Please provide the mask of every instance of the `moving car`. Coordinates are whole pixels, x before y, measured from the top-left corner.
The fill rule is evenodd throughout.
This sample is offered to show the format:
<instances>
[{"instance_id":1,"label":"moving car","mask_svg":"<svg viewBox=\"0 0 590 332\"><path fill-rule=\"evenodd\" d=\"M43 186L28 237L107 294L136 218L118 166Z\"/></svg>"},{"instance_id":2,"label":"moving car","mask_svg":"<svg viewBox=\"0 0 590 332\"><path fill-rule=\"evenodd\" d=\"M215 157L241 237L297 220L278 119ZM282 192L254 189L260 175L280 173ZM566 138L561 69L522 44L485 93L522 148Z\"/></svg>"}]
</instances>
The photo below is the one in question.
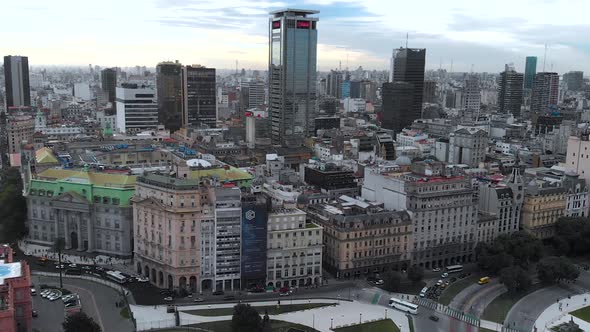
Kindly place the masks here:
<instances>
[{"instance_id":1,"label":"moving car","mask_svg":"<svg viewBox=\"0 0 590 332\"><path fill-rule=\"evenodd\" d=\"M193 302L204 302L204 299L199 297L195 298L194 298Z\"/></svg>"},{"instance_id":2,"label":"moving car","mask_svg":"<svg viewBox=\"0 0 590 332\"><path fill-rule=\"evenodd\" d=\"M164 301L173 301L173 297L169 296L168 296L164 298Z\"/></svg>"},{"instance_id":3,"label":"moving car","mask_svg":"<svg viewBox=\"0 0 590 332\"><path fill-rule=\"evenodd\" d=\"M236 299L235 296L231 295L228 295L224 297L223 300L226 301L231 301Z\"/></svg>"},{"instance_id":4,"label":"moving car","mask_svg":"<svg viewBox=\"0 0 590 332\"><path fill-rule=\"evenodd\" d=\"M429 319L433 321L437 322L439 321L439 317L434 315L430 315L432 316L429 316Z\"/></svg>"},{"instance_id":5,"label":"moving car","mask_svg":"<svg viewBox=\"0 0 590 332\"><path fill-rule=\"evenodd\" d=\"M432 272L439 272L442 270L439 268L434 268L433 267Z\"/></svg>"},{"instance_id":6,"label":"moving car","mask_svg":"<svg viewBox=\"0 0 590 332\"><path fill-rule=\"evenodd\" d=\"M221 290L216 290L211 294L214 295L222 295L225 293Z\"/></svg>"},{"instance_id":7,"label":"moving car","mask_svg":"<svg viewBox=\"0 0 590 332\"><path fill-rule=\"evenodd\" d=\"M483 285L488 283L490 282L490 278L488 277L483 277L479 279L478 283L479 285Z\"/></svg>"},{"instance_id":8,"label":"moving car","mask_svg":"<svg viewBox=\"0 0 590 332\"><path fill-rule=\"evenodd\" d=\"M37 294L36 290L34 289L36 288L32 288L30 289L31 295L32 296L36 296Z\"/></svg>"},{"instance_id":9,"label":"moving car","mask_svg":"<svg viewBox=\"0 0 590 332\"><path fill-rule=\"evenodd\" d=\"M38 317L38 311L36 310L32 310L32 317Z\"/></svg>"},{"instance_id":10,"label":"moving car","mask_svg":"<svg viewBox=\"0 0 590 332\"><path fill-rule=\"evenodd\" d=\"M450 275L446 272L442 274L441 277L442 278L446 278Z\"/></svg>"},{"instance_id":11,"label":"moving car","mask_svg":"<svg viewBox=\"0 0 590 332\"><path fill-rule=\"evenodd\" d=\"M384 281L381 279L377 280L375 283L375 285L379 285L377 286L382 285L384 284Z\"/></svg>"}]
</instances>

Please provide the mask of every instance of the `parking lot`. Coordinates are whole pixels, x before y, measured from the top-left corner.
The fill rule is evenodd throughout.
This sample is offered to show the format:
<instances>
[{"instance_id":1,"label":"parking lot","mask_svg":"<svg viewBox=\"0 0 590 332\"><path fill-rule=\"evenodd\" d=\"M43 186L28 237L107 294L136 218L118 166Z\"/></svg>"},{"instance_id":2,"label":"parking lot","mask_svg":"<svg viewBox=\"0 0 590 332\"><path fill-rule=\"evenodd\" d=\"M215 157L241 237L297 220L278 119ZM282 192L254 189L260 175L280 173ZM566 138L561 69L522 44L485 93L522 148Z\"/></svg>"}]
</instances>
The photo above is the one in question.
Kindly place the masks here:
<instances>
[{"instance_id":1,"label":"parking lot","mask_svg":"<svg viewBox=\"0 0 590 332\"><path fill-rule=\"evenodd\" d=\"M37 295L32 297L33 301L33 309L37 311L38 316L33 318L33 329L44 332L62 332L63 330L61 323L63 322L64 314L64 305L60 298L52 302L51 300L42 298L40 288L36 286ZM40 284L33 279L35 286Z\"/></svg>"}]
</instances>

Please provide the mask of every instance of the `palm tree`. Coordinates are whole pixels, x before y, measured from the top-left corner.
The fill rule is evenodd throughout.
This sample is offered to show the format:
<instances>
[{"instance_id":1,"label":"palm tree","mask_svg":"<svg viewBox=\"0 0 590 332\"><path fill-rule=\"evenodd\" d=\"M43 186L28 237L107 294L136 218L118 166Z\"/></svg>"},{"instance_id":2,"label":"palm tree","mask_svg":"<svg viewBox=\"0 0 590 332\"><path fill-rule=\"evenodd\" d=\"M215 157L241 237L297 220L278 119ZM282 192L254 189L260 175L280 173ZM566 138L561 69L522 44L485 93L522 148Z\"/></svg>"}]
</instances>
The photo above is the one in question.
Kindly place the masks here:
<instances>
[{"instance_id":1,"label":"palm tree","mask_svg":"<svg viewBox=\"0 0 590 332\"><path fill-rule=\"evenodd\" d=\"M65 241L63 237L57 237L54 241L53 246L53 250L58 252L58 263L60 268L58 269L59 271L60 284L60 288L63 289L62 273L61 262L61 253L63 249L64 251L65 245Z\"/></svg>"}]
</instances>

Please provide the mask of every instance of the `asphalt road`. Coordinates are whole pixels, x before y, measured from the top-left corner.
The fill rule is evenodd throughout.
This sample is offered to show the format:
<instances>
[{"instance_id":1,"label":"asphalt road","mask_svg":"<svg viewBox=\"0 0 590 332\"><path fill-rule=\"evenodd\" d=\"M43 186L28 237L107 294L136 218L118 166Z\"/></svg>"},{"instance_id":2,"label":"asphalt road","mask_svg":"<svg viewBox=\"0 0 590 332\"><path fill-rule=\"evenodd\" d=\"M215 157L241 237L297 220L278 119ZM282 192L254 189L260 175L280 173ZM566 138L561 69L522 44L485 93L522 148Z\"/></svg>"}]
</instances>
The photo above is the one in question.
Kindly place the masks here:
<instances>
[{"instance_id":1,"label":"asphalt road","mask_svg":"<svg viewBox=\"0 0 590 332\"><path fill-rule=\"evenodd\" d=\"M115 307L115 302L120 299L119 293L109 287L90 281L79 279L74 279L64 278L64 288L79 294L82 302L82 310L90 316L101 326L103 331L129 332L134 330L133 325L130 320L120 316L120 308ZM61 327L64 317L64 309L63 302L59 300L53 302L43 299L39 295L34 298L34 307L39 313L39 317L34 319L33 327L38 329L43 332L60 332L64 330ZM55 277L45 277L33 276L33 281L36 286L42 284L59 286L59 278Z\"/></svg>"},{"instance_id":2,"label":"asphalt road","mask_svg":"<svg viewBox=\"0 0 590 332\"><path fill-rule=\"evenodd\" d=\"M581 294L587 292L590 288L590 271L581 270L580 275L576 283L563 283L549 287L543 288L524 297L511 308L507 315L506 323L526 331L532 330L535 321L545 309L557 301L572 295Z\"/></svg>"},{"instance_id":3,"label":"asphalt road","mask_svg":"<svg viewBox=\"0 0 590 332\"><path fill-rule=\"evenodd\" d=\"M507 291L506 288L500 284L498 278L493 278L488 284L480 285L476 283L467 287L457 294L450 304L451 307L470 314L480 317L487 305L493 301L498 296Z\"/></svg>"}]
</instances>

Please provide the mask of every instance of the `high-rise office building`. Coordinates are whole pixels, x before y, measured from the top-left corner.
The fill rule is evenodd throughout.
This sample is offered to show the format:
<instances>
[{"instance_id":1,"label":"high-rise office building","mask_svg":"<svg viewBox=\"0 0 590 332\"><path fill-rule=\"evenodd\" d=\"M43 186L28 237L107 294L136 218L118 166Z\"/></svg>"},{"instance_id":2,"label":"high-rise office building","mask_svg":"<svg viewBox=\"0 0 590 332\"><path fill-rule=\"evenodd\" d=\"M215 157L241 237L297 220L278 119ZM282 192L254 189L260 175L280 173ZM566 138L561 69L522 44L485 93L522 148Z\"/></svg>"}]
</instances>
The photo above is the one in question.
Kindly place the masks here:
<instances>
[{"instance_id":1,"label":"high-rise office building","mask_svg":"<svg viewBox=\"0 0 590 332\"><path fill-rule=\"evenodd\" d=\"M182 125L182 78L181 74L182 70L182 65L178 61L174 62L162 62L157 64L156 71L157 97L158 103L158 121L165 126L165 128L173 132L179 129Z\"/></svg>"},{"instance_id":2,"label":"high-rise office building","mask_svg":"<svg viewBox=\"0 0 590 332\"><path fill-rule=\"evenodd\" d=\"M106 94L108 102L110 102L114 105L116 97L117 76L117 72L116 68L106 68L101 71L101 87L104 93Z\"/></svg>"},{"instance_id":3,"label":"high-rise office building","mask_svg":"<svg viewBox=\"0 0 590 332\"><path fill-rule=\"evenodd\" d=\"M198 65L187 66L183 67L182 73L183 85L183 127L205 125L211 128L216 127L217 113L216 90L216 72L214 68L208 68Z\"/></svg>"},{"instance_id":4,"label":"high-rise office building","mask_svg":"<svg viewBox=\"0 0 590 332\"><path fill-rule=\"evenodd\" d=\"M271 124L271 136L273 144L287 146L300 146L306 137L313 135L317 93L316 89L317 57L317 24L319 19L309 15L318 14L320 11L287 9L270 12L272 16L269 20L269 96L269 104Z\"/></svg>"},{"instance_id":5,"label":"high-rise office building","mask_svg":"<svg viewBox=\"0 0 590 332\"><path fill-rule=\"evenodd\" d=\"M116 123L118 131L124 133L135 133L147 130L156 130L158 125L158 105L156 99L156 92L153 88L145 87L138 87L137 84L123 84L123 87L116 87Z\"/></svg>"},{"instance_id":6,"label":"high-rise office building","mask_svg":"<svg viewBox=\"0 0 590 332\"><path fill-rule=\"evenodd\" d=\"M465 86L464 101L463 105L466 110L469 110L475 113L479 112L481 104L481 93L479 83L479 78L474 75L470 75L465 82Z\"/></svg>"},{"instance_id":7,"label":"high-rise office building","mask_svg":"<svg viewBox=\"0 0 590 332\"><path fill-rule=\"evenodd\" d=\"M265 83L261 81L255 80L250 81L242 81L240 84L240 104L242 111L241 117L243 117L245 111L249 109L263 106L265 103Z\"/></svg>"},{"instance_id":8,"label":"high-rise office building","mask_svg":"<svg viewBox=\"0 0 590 332\"><path fill-rule=\"evenodd\" d=\"M523 97L523 83L524 75L515 71L513 67L506 64L505 71L500 74L499 90L498 95L498 101L500 112L505 113L511 113L516 116L520 116Z\"/></svg>"},{"instance_id":9,"label":"high-rise office building","mask_svg":"<svg viewBox=\"0 0 590 332\"><path fill-rule=\"evenodd\" d=\"M381 92L382 96L382 127L388 129L394 130L396 133L411 125L415 118L411 116L414 99L414 87L411 83L405 82L394 82L392 83L383 83Z\"/></svg>"},{"instance_id":10,"label":"high-rise office building","mask_svg":"<svg viewBox=\"0 0 590 332\"><path fill-rule=\"evenodd\" d=\"M4 56L4 71L6 95L6 108L11 107L30 106L31 104L29 78L28 56Z\"/></svg>"},{"instance_id":11,"label":"high-rise office building","mask_svg":"<svg viewBox=\"0 0 590 332\"><path fill-rule=\"evenodd\" d=\"M342 74L341 72L332 70L328 75L327 82L327 94L338 99L341 99L342 87Z\"/></svg>"},{"instance_id":12,"label":"high-rise office building","mask_svg":"<svg viewBox=\"0 0 590 332\"><path fill-rule=\"evenodd\" d=\"M424 81L423 97L423 101L426 103L436 103L437 99L436 96L437 82L433 80Z\"/></svg>"},{"instance_id":13,"label":"high-rise office building","mask_svg":"<svg viewBox=\"0 0 590 332\"><path fill-rule=\"evenodd\" d=\"M412 107L410 111L403 114L404 122L410 122L421 117L422 113L422 107L424 80L425 59L426 49L399 48L395 56L393 72L393 83L398 81L411 83L414 89Z\"/></svg>"},{"instance_id":14,"label":"high-rise office building","mask_svg":"<svg viewBox=\"0 0 590 332\"><path fill-rule=\"evenodd\" d=\"M567 85L567 89L571 91L578 91L582 90L584 83L583 76L583 72L581 71L571 71L569 72L564 74L563 77L564 81Z\"/></svg>"},{"instance_id":15,"label":"high-rise office building","mask_svg":"<svg viewBox=\"0 0 590 332\"><path fill-rule=\"evenodd\" d=\"M552 72L541 72L536 74L532 94L531 111L535 113L544 112L548 111L551 108L556 106L558 101L559 83L559 74Z\"/></svg>"},{"instance_id":16,"label":"high-rise office building","mask_svg":"<svg viewBox=\"0 0 590 332\"><path fill-rule=\"evenodd\" d=\"M536 72L537 64L537 57L533 56L530 56L526 57L525 71L524 82L524 88L527 89L532 89L534 84Z\"/></svg>"}]
</instances>

